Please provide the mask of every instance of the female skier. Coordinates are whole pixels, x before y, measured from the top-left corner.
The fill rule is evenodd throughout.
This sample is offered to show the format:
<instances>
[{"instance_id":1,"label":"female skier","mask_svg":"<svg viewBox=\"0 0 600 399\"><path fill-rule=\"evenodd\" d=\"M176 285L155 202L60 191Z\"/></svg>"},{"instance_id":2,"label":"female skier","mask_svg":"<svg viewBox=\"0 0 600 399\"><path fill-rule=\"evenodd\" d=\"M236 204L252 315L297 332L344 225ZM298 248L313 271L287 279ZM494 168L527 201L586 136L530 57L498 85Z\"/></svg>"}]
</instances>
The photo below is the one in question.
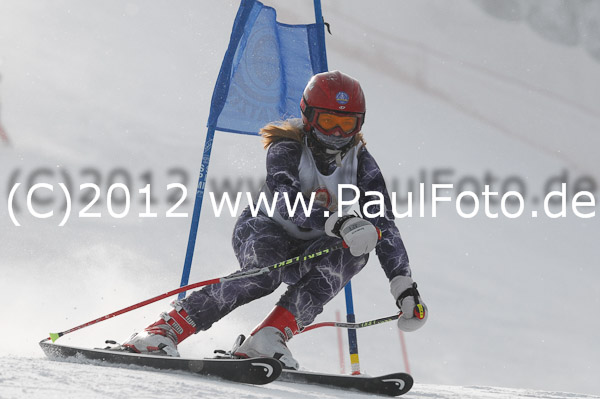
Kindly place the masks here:
<instances>
[{"instance_id":1,"label":"female skier","mask_svg":"<svg viewBox=\"0 0 600 399\"><path fill-rule=\"evenodd\" d=\"M305 88L301 102L302 119L267 125L261 131L267 154L267 176L262 191L270 201L278 192L273 217L268 217L263 201L260 212L254 217L247 207L236 222L232 240L233 248L242 270L265 267L289 258L311 254L343 241L349 247L264 274L205 287L172 304L175 308L138 334L134 334L123 346L134 352L179 356L177 345L191 335L207 329L237 307L272 293L283 281L289 287L271 312L233 352L238 357L276 357L287 367L297 369L299 365L285 343L314 320L324 307L366 264L370 252L375 249L381 265L390 282L391 292L402 313L397 325L403 331L413 331L425 324L427 312L412 280L408 257L399 232L396 226L383 176L375 160L365 147L361 132L366 110L364 94L358 81L338 70L314 75ZM346 213L338 217L338 184L353 184L360 192L360 207L374 198L364 195L369 191L377 191L384 196L385 208L382 217L364 218ZM308 217L302 211L290 216L284 198L285 193L292 203L298 194L308 199L313 192L316 199ZM425 313L413 312L418 303L423 305ZM369 209L370 213L376 213L379 209Z\"/></svg>"}]
</instances>

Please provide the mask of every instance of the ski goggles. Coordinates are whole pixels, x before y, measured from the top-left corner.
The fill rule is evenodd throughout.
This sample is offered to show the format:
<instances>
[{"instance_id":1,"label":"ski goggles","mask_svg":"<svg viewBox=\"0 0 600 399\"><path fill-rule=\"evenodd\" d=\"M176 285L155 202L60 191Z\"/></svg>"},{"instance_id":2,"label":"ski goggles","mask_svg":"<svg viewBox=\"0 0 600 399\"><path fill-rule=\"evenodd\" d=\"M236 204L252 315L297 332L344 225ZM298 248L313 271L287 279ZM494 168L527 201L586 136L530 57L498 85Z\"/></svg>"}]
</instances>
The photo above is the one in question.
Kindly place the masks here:
<instances>
[{"instance_id":1,"label":"ski goggles","mask_svg":"<svg viewBox=\"0 0 600 399\"><path fill-rule=\"evenodd\" d=\"M314 123L321 133L328 135L334 135L337 133L343 137L350 137L354 135L359 131L362 124L363 115L359 114L338 114L323 110L317 110Z\"/></svg>"}]
</instances>

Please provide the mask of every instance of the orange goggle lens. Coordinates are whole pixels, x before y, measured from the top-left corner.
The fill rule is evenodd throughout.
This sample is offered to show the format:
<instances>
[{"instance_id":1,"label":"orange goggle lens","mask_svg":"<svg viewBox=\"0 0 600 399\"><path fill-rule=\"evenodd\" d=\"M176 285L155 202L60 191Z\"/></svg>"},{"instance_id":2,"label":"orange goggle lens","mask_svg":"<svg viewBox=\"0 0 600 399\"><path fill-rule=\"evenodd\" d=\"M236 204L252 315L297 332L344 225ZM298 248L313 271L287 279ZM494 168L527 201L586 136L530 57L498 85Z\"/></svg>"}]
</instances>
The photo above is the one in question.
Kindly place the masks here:
<instances>
[{"instance_id":1,"label":"orange goggle lens","mask_svg":"<svg viewBox=\"0 0 600 399\"><path fill-rule=\"evenodd\" d=\"M332 130L336 127L339 126L344 133L348 134L354 131L357 125L358 121L358 117L354 116L343 116L327 113L320 113L317 119L317 123L323 130L328 131Z\"/></svg>"}]
</instances>

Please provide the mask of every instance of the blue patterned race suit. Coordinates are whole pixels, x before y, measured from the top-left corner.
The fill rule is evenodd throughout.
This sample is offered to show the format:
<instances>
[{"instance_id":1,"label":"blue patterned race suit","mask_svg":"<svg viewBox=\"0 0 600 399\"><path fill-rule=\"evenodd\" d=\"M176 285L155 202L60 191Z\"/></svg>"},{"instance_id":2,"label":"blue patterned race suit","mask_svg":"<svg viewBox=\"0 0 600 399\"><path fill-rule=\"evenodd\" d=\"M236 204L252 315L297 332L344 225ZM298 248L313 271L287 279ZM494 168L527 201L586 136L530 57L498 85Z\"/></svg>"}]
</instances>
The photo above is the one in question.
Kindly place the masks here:
<instances>
[{"instance_id":1,"label":"blue patterned race suit","mask_svg":"<svg viewBox=\"0 0 600 399\"><path fill-rule=\"evenodd\" d=\"M264 274L205 287L192 293L180 302L196 324L198 331L207 330L214 323L236 308L273 292L283 283L288 284L288 289L276 304L290 311L295 317L299 327L307 326L323 311L323 307L340 292L347 282L367 264L368 255L353 257L348 249L342 249ZM232 238L233 248L242 270L265 267L293 257L307 255L339 243L340 239L328 236L324 233L316 239L304 240L290 236L281 225L261 212L254 218L247 207L237 221ZM376 247L376 254L389 281L398 275L411 276L408 257L399 232L395 224L389 197L381 171L371 154L363 146L358 155L357 185L361 194L359 202L362 210L365 203L374 199L363 194L368 191L377 191L383 194L385 203L385 217L367 218L381 230L382 236ZM287 193L293 199L301 191L298 168L304 144L290 139L281 139L270 146L267 155L267 173L266 184L271 192ZM304 229L324 230L326 218L323 214L324 208L315 204L308 218L302 210L290 218L282 194L275 203L280 214ZM336 167L335 157L311 148L317 168L323 174L331 174ZM378 209L372 208L370 212L375 213Z\"/></svg>"}]
</instances>

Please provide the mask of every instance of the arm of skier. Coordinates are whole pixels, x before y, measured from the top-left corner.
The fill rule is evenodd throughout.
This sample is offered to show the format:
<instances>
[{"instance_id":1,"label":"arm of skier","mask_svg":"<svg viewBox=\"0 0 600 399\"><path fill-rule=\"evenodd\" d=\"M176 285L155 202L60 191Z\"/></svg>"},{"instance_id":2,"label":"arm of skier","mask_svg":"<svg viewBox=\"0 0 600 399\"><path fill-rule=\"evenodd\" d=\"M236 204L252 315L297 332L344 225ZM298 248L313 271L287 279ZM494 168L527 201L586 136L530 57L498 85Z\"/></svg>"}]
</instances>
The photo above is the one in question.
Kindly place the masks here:
<instances>
[{"instance_id":1,"label":"arm of skier","mask_svg":"<svg viewBox=\"0 0 600 399\"><path fill-rule=\"evenodd\" d=\"M284 197L284 192L288 196L290 204L292 207L298 195L302 195L300 188L299 171L298 169L302 152L302 144L298 142L290 140L280 140L269 147L267 154L266 166L267 170L266 184L273 195L277 192L278 196L275 205L277 211L283 218L288 219L298 226L305 228L323 230L327 218L323 215L326 208L316 204L313 204L308 217L306 216L300 203L299 203L293 216L290 216ZM309 199L305 197L305 202L308 207Z\"/></svg>"},{"instance_id":2,"label":"arm of skier","mask_svg":"<svg viewBox=\"0 0 600 399\"><path fill-rule=\"evenodd\" d=\"M359 157L358 185L361 195L359 202L362 210L366 203L378 199L374 196L365 196L366 191L376 191L382 194L384 199L384 206L383 215L367 219L381 230L381 238L376 247L376 253L383 268L390 282L390 291L395 300L398 307L402 313L398 320L397 325L399 329L406 332L415 331L424 325L428 317L428 310L417 289L417 285L413 280L407 252L397 227L394 222L394 217L389 196L382 173L374 159L365 149ZM366 209L371 214L379 213L378 207L374 205Z\"/></svg>"},{"instance_id":3,"label":"arm of skier","mask_svg":"<svg viewBox=\"0 0 600 399\"><path fill-rule=\"evenodd\" d=\"M382 173L374 158L365 148L359 156L359 165L358 170L357 185L361 193L359 203L362 211L366 203L377 199L377 197L364 195L368 191L376 191L383 195L385 208L383 211L383 216L378 216L371 218L362 215L377 227L381 232L381 238L376 247L376 253L383 269L390 281L397 276L411 276L411 272L408 255L399 231L394 221L394 216L392 211L390 198L387 189ZM371 213L378 213L380 207L372 205L366 209Z\"/></svg>"}]
</instances>

